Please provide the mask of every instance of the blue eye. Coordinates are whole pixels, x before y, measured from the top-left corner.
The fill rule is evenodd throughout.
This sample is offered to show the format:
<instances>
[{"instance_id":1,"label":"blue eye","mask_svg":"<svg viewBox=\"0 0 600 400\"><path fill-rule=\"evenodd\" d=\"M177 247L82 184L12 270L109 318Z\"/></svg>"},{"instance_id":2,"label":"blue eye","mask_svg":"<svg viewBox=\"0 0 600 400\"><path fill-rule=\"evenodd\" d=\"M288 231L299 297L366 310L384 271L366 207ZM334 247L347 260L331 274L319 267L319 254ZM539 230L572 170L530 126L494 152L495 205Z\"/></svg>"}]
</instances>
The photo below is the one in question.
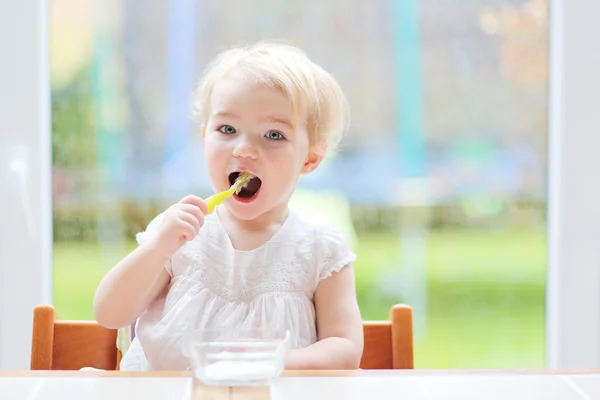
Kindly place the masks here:
<instances>
[{"instance_id":1,"label":"blue eye","mask_svg":"<svg viewBox=\"0 0 600 400\"><path fill-rule=\"evenodd\" d=\"M235 134L236 132L235 128L229 125L224 125L218 128L218 129L221 133L228 134Z\"/></svg>"},{"instance_id":2,"label":"blue eye","mask_svg":"<svg viewBox=\"0 0 600 400\"><path fill-rule=\"evenodd\" d=\"M268 139L275 140L280 140L284 139L284 137L281 132L275 131L270 131L265 135Z\"/></svg>"}]
</instances>

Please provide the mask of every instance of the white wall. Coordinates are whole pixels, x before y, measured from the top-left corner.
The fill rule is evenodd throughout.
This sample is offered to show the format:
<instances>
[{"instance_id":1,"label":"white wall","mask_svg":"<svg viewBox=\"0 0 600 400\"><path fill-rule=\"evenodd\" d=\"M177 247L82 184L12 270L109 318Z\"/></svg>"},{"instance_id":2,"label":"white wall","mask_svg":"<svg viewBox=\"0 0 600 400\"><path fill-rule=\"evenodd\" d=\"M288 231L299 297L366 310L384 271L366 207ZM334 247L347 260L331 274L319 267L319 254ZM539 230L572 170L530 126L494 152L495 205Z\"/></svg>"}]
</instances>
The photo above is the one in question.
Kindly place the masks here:
<instances>
[{"instance_id":1,"label":"white wall","mask_svg":"<svg viewBox=\"0 0 600 400\"><path fill-rule=\"evenodd\" d=\"M550 179L549 210L547 334L548 366L564 368L600 367L600 74L600 2L596 0L551 0L551 26L550 121Z\"/></svg>"},{"instance_id":2,"label":"white wall","mask_svg":"<svg viewBox=\"0 0 600 400\"><path fill-rule=\"evenodd\" d=\"M51 203L49 109L47 17L47 1L0 1L0 369L29 369L32 311L35 304L50 301L51 274Z\"/></svg>"}]
</instances>

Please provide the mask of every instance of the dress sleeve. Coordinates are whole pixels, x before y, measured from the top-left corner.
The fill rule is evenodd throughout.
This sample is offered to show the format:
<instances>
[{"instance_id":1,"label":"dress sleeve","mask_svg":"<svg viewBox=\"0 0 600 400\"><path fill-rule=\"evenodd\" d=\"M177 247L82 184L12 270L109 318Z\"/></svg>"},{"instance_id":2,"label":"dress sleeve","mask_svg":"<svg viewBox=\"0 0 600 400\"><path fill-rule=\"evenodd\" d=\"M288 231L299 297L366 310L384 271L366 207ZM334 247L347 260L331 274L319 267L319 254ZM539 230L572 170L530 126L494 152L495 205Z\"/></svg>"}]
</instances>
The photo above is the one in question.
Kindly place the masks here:
<instances>
[{"instance_id":1,"label":"dress sleeve","mask_svg":"<svg viewBox=\"0 0 600 400\"><path fill-rule=\"evenodd\" d=\"M336 229L328 228L324 228L320 235L321 249L319 271L319 281L330 277L333 273L338 272L347 266L355 262L357 258L356 254L351 249L348 242L342 233Z\"/></svg>"},{"instance_id":2,"label":"dress sleeve","mask_svg":"<svg viewBox=\"0 0 600 400\"><path fill-rule=\"evenodd\" d=\"M136 240L139 245L142 245L157 234L162 224L164 214L162 213L156 216L148 225L145 230L136 234ZM170 257L165 266L165 268L171 277L173 276L171 259Z\"/></svg>"}]
</instances>

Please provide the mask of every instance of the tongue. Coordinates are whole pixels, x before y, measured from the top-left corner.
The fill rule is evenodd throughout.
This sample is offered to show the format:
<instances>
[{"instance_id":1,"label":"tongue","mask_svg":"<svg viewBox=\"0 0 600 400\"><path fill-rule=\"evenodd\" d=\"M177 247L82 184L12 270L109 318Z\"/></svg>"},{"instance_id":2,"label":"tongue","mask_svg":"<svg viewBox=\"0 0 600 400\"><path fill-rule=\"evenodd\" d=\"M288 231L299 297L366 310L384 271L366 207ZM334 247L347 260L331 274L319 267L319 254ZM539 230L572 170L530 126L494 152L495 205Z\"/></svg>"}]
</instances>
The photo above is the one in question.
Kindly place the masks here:
<instances>
[{"instance_id":1,"label":"tongue","mask_svg":"<svg viewBox=\"0 0 600 400\"><path fill-rule=\"evenodd\" d=\"M251 193L256 193L260 187L261 186L261 182L260 179L256 178L252 178L254 179L250 179L249 182L245 185L244 190Z\"/></svg>"}]
</instances>

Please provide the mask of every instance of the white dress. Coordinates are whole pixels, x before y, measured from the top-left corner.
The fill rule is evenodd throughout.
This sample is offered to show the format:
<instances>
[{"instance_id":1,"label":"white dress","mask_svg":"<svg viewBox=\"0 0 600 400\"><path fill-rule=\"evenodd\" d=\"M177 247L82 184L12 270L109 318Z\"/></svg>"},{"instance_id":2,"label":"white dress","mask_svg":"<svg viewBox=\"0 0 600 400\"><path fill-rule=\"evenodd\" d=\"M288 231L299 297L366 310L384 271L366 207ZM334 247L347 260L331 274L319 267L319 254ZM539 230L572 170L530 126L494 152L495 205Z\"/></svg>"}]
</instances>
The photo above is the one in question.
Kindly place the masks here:
<instances>
[{"instance_id":1,"label":"white dress","mask_svg":"<svg viewBox=\"0 0 600 400\"><path fill-rule=\"evenodd\" d=\"M191 332L204 328L263 328L282 327L289 330L291 348L301 348L315 343L317 339L315 312L313 298L318 282L355 261L356 257L342 234L334 229L309 223L291 212L277 232L265 244L251 251L235 250L218 216L215 212L205 218L205 224L195 239L185 244L170 259L165 267L172 278L168 286L137 320L135 338L120 364L121 370L185 370L191 367L185 352L186 340ZM162 220L161 213L148 226L146 231L138 234L137 239L140 244L156 231Z\"/></svg>"}]
</instances>

